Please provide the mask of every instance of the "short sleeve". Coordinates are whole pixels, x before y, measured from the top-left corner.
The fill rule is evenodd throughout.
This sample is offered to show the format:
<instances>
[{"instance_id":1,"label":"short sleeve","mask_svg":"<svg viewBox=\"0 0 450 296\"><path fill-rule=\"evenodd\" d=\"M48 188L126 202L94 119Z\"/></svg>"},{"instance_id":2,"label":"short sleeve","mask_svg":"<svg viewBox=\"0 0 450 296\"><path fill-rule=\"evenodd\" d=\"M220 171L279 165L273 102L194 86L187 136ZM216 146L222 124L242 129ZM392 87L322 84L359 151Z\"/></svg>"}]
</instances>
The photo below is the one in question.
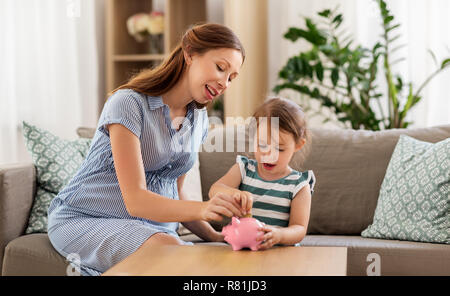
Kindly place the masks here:
<instances>
[{"instance_id":1,"label":"short sleeve","mask_svg":"<svg viewBox=\"0 0 450 296\"><path fill-rule=\"evenodd\" d=\"M110 124L117 123L124 126L139 138L140 138L143 121L143 102L139 94L129 91L123 92L119 90L110 97L106 102L99 121L98 128L100 131L109 136L108 128L105 127Z\"/></svg>"},{"instance_id":2,"label":"short sleeve","mask_svg":"<svg viewBox=\"0 0 450 296\"><path fill-rule=\"evenodd\" d=\"M314 190L315 183L316 181L315 176L312 170L309 170L305 172L302 172L297 184L294 189L293 194L293 199L299 191L305 186L308 184L310 185L311 195L312 197Z\"/></svg>"},{"instance_id":3,"label":"short sleeve","mask_svg":"<svg viewBox=\"0 0 450 296\"><path fill-rule=\"evenodd\" d=\"M236 163L238 163L240 169L241 175L241 180L243 180L246 175L246 172L248 164L249 161L247 157L241 155L237 155L236 159Z\"/></svg>"}]
</instances>

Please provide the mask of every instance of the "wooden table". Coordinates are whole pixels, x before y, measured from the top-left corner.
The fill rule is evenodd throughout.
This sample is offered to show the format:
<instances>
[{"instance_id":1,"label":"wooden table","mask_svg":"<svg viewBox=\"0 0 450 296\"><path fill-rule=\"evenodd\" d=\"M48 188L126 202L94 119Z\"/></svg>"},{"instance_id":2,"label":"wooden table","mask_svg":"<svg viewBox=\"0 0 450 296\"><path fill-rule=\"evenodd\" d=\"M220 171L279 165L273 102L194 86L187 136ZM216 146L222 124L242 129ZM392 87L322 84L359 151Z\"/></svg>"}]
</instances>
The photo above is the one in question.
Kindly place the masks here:
<instances>
[{"instance_id":1,"label":"wooden table","mask_svg":"<svg viewBox=\"0 0 450 296\"><path fill-rule=\"evenodd\" d=\"M268 250L260 251L243 250L233 251L229 245L215 245L200 244L191 246L174 246L176 245L142 247L137 251L105 272L103 275L158 276L266 276L346 276L347 262L347 248L343 247L294 247L289 246L275 247Z\"/></svg>"}]
</instances>

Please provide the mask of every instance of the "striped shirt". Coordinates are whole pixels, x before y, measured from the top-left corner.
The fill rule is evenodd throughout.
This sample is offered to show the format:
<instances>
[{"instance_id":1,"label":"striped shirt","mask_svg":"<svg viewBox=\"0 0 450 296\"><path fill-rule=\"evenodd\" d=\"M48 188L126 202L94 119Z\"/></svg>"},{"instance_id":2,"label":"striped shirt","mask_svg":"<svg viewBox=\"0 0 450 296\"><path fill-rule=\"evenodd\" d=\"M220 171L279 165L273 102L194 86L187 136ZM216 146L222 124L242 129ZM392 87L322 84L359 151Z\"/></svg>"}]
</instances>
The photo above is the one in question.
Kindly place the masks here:
<instances>
[{"instance_id":1,"label":"striped shirt","mask_svg":"<svg viewBox=\"0 0 450 296\"><path fill-rule=\"evenodd\" d=\"M236 160L240 168L242 180L238 190L247 191L253 194L253 200L252 216L260 221L269 225L287 227L289 223L290 208L291 202L296 195L302 188L309 183L312 196L315 183L315 178L313 171L309 170L304 172L299 172L294 170L288 175L280 179L268 181L261 178L257 171L257 162L244 156L238 155Z\"/></svg>"},{"instance_id":2,"label":"striped shirt","mask_svg":"<svg viewBox=\"0 0 450 296\"><path fill-rule=\"evenodd\" d=\"M174 129L170 115L170 110L160 97L152 97L127 89L121 89L114 93L106 102L99 120L96 132L85 160L73 178L66 186L52 201L48 211L48 233L53 246L64 256L71 253L77 253L81 258L81 270L83 274L99 274L135 251L150 235L162 231L176 236L178 222L160 222L131 216L125 206L117 178L107 126L114 123L121 124L139 138L147 189L170 199L178 200L177 178L188 172L196 161L198 149L206 138L208 130L208 120L206 108L198 109L192 101L187 107L187 113L179 130Z\"/></svg>"}]
</instances>

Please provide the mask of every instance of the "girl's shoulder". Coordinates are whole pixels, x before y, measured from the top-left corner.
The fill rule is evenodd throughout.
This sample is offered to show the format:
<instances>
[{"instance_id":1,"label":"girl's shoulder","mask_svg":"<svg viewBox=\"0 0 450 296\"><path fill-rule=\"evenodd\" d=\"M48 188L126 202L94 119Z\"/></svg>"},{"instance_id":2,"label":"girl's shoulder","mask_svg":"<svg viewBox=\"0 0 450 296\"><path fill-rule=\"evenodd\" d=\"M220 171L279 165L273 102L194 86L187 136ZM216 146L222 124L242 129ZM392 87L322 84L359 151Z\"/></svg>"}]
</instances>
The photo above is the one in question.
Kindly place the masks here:
<instances>
[{"instance_id":1,"label":"girl's shoulder","mask_svg":"<svg viewBox=\"0 0 450 296\"><path fill-rule=\"evenodd\" d=\"M242 155L237 155L236 158L236 163L238 164L241 174L243 180L248 177L253 178L258 178L257 169L257 164L256 160L254 160Z\"/></svg>"},{"instance_id":2,"label":"girl's shoulder","mask_svg":"<svg viewBox=\"0 0 450 296\"><path fill-rule=\"evenodd\" d=\"M236 162L239 164L243 164L246 168L250 165L252 166L256 166L257 164L256 160L252 159L249 158L243 155L237 155L236 158Z\"/></svg>"},{"instance_id":3,"label":"girl's shoulder","mask_svg":"<svg viewBox=\"0 0 450 296\"><path fill-rule=\"evenodd\" d=\"M294 195L302 188L309 183L311 191L311 195L313 193L316 180L315 176L312 170L302 171L293 170L289 176L287 178L292 180L295 185L294 190Z\"/></svg>"},{"instance_id":4,"label":"girl's shoulder","mask_svg":"<svg viewBox=\"0 0 450 296\"><path fill-rule=\"evenodd\" d=\"M306 180L312 178L314 178L314 174L312 170L300 171L292 169L290 176L293 176L292 179L302 180Z\"/></svg>"}]
</instances>

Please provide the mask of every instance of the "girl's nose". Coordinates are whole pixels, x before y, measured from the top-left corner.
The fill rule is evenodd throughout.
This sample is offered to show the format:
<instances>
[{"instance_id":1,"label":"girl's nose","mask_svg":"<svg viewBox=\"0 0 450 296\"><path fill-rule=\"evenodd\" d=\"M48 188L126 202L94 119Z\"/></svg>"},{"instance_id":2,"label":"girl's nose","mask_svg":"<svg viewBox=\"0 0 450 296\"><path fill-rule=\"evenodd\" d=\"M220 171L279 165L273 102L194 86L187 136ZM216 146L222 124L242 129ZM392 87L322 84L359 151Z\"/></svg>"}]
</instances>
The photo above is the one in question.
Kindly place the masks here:
<instances>
[{"instance_id":1,"label":"girl's nose","mask_svg":"<svg viewBox=\"0 0 450 296\"><path fill-rule=\"evenodd\" d=\"M273 163L278 161L278 156L279 156L277 152L272 150L270 151L262 154L262 158L263 162Z\"/></svg>"}]
</instances>

